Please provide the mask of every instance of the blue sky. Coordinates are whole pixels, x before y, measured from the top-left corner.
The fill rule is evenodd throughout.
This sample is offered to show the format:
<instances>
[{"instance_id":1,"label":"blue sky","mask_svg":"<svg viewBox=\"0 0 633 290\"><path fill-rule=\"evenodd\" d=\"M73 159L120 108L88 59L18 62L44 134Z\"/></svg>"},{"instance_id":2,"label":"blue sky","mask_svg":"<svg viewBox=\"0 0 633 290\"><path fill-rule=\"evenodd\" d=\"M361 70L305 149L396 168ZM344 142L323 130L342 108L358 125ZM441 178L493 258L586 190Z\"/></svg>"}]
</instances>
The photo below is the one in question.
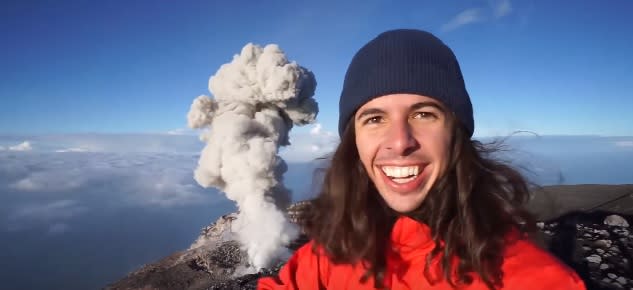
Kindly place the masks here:
<instances>
[{"instance_id":1,"label":"blue sky","mask_svg":"<svg viewBox=\"0 0 633 290\"><path fill-rule=\"evenodd\" d=\"M318 121L326 131L336 131L338 97L346 67L355 51L364 43L384 30L403 27L429 30L445 41L455 52L460 62L475 108L476 136L504 135L515 130L527 130L546 135L580 135L633 136L633 58L629 55L633 48L631 1L402 1L310 1L149 1L8 1L0 10L0 32L3 36L0 54L0 134L21 134L165 132L185 128L188 108L195 96L208 93L208 78L248 42L260 44L278 43L290 59L314 71L318 84L315 97L321 106Z\"/></svg>"}]
</instances>

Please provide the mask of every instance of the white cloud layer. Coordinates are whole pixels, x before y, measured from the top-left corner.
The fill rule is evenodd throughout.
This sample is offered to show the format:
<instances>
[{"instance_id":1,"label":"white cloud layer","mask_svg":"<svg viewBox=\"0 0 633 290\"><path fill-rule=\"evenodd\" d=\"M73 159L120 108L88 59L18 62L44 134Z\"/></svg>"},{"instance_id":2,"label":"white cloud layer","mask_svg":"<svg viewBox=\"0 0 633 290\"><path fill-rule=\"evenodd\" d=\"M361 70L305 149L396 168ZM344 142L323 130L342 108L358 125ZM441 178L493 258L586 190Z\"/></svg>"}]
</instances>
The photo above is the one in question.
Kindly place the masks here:
<instances>
[{"instance_id":1,"label":"white cloud layer","mask_svg":"<svg viewBox=\"0 0 633 290\"><path fill-rule=\"evenodd\" d=\"M310 131L310 134L315 136L319 136L321 134L322 130L322 125L320 123L316 123Z\"/></svg>"},{"instance_id":2,"label":"white cloud layer","mask_svg":"<svg viewBox=\"0 0 633 290\"><path fill-rule=\"evenodd\" d=\"M197 157L190 154L144 153L107 153L73 152L60 153L52 152L32 152L28 154L18 154L8 151L0 152L0 191L2 199L0 207L0 228L3 220L7 229L17 229L45 224L51 227L50 233L63 233L72 225L65 221L74 216L90 212L90 206L100 206L99 210L106 208L134 207L153 208L170 208L194 205L210 205L225 200L215 190L203 188L196 184L192 176ZM68 226L54 226L55 223L64 223ZM93 201L85 204L79 201ZM93 202L99 200L98 205Z\"/></svg>"},{"instance_id":3,"label":"white cloud layer","mask_svg":"<svg viewBox=\"0 0 633 290\"><path fill-rule=\"evenodd\" d=\"M97 145L119 151L111 152L54 152L59 148L42 141L51 140L60 141L64 138L37 138L37 149L29 152L0 151L0 221L0 228L17 228L39 222L51 226L57 223L65 223L72 229L72 223L67 222L63 213L53 214L58 211L79 215L91 212L91 205L83 200L99 200L99 206L107 208L126 207L170 208L201 204L213 204L226 201L226 197L214 190L201 188L193 178L193 171L197 163L198 153L184 153L202 142L191 136L165 136L151 139L157 140L155 148L176 152L119 152L125 149L137 150L147 144L145 138L116 136L111 140L107 140L107 135L95 138ZM541 176L555 176L550 178L555 183L560 169L565 178L565 182L630 183L633 141L630 137L569 136L563 137L523 135L511 137L508 141L514 148L550 158L544 161L525 155L514 155L513 159L529 159L534 170L547 169ZM289 188L297 188L309 183L311 172L302 173L293 168L293 163L312 161L333 152L339 141L338 136L321 125L316 125L290 133L291 145L279 153L288 162L291 169L284 175L284 182L290 184ZM582 159L584 164L594 164L591 171L583 172L580 165L566 166L566 162L575 162ZM602 162L618 169L614 173L605 169L597 170ZM0 144L20 144L14 139L8 140L0 138ZM51 220L34 218L37 216L49 216ZM118 140L126 144L116 147ZM52 232L61 232L61 226ZM45 149L52 151L42 152L40 146ZM78 141L83 138L71 137ZM295 195L302 195L299 190ZM73 142L57 142L67 144Z\"/></svg>"},{"instance_id":4,"label":"white cloud layer","mask_svg":"<svg viewBox=\"0 0 633 290\"><path fill-rule=\"evenodd\" d=\"M67 168L67 170L52 170L33 172L9 185L15 189L27 192L36 192L40 191L57 192L70 191L76 189L86 182L85 178L87 177L86 173L76 168Z\"/></svg>"},{"instance_id":5,"label":"white cloud layer","mask_svg":"<svg viewBox=\"0 0 633 290\"><path fill-rule=\"evenodd\" d=\"M189 128L177 128L179 129L175 129L167 131L167 134L172 135L183 135L194 136L198 136L200 132L197 131Z\"/></svg>"},{"instance_id":6,"label":"white cloud layer","mask_svg":"<svg viewBox=\"0 0 633 290\"><path fill-rule=\"evenodd\" d=\"M168 207L208 201L208 192L196 184L192 177L192 172L195 165L195 155L172 154L160 153L156 154L122 153L84 153L69 152L64 154L50 153L41 153L19 156L0 154L0 191L9 191L24 194L44 194L48 196L71 196L75 194L89 195L94 194L109 194L115 203L136 206L155 206Z\"/></svg>"},{"instance_id":7,"label":"white cloud layer","mask_svg":"<svg viewBox=\"0 0 633 290\"><path fill-rule=\"evenodd\" d=\"M87 133L85 134L61 134L21 136L5 135L0 135L0 146L7 148L12 148L14 147L24 149L30 148L31 152L56 152L60 153L73 152L115 152L128 153L132 152L147 153L192 153L199 152L203 146L197 136L188 134L91 134ZM29 141L23 142L26 137ZM21 142L21 144L17 145L14 144ZM32 146L32 144L37 144L37 146Z\"/></svg>"},{"instance_id":8,"label":"white cloud layer","mask_svg":"<svg viewBox=\"0 0 633 290\"><path fill-rule=\"evenodd\" d=\"M72 217L86 210L86 208L80 205L78 201L74 200L60 200L41 204L29 204L19 207L9 215L9 219L21 219L44 220L67 219Z\"/></svg>"}]
</instances>

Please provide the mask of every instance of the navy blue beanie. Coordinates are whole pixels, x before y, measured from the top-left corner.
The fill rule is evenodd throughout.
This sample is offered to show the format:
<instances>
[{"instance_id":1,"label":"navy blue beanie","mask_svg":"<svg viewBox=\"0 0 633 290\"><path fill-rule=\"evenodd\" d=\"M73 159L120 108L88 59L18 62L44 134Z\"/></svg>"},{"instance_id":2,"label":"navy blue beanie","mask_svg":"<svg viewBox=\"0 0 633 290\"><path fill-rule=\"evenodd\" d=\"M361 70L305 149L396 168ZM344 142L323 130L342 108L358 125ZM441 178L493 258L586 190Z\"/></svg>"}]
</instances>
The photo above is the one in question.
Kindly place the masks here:
<instances>
[{"instance_id":1,"label":"navy blue beanie","mask_svg":"<svg viewBox=\"0 0 633 290\"><path fill-rule=\"evenodd\" d=\"M358 108L374 98L391 94L405 93L421 95L433 98L439 101L452 111L465 128L471 138L474 131L473 109L458 62L451 49L435 36L425 31L406 29L401 29L383 32L360 49L353 58L346 73L343 88L339 102L339 135L342 136L347 124Z\"/></svg>"}]
</instances>

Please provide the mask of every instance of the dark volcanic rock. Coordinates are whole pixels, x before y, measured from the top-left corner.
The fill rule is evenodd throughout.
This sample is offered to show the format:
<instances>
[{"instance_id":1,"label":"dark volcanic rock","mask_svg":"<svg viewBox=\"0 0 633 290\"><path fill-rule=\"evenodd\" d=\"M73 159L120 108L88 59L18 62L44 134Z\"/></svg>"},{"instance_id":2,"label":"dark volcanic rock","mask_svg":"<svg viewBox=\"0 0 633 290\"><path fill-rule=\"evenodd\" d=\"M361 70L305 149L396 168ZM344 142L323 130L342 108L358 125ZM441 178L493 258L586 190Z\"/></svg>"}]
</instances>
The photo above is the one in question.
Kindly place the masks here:
<instances>
[{"instance_id":1,"label":"dark volcanic rock","mask_svg":"<svg viewBox=\"0 0 633 290\"><path fill-rule=\"evenodd\" d=\"M229 280L235 271L246 258L244 253L240 251L238 243L233 241L219 243L217 247L210 252L201 251L194 254L187 252L178 252L156 263L148 265L129 275L116 283L104 288L108 289L207 289L212 285L221 285L222 282Z\"/></svg>"},{"instance_id":2,"label":"dark volcanic rock","mask_svg":"<svg viewBox=\"0 0 633 290\"><path fill-rule=\"evenodd\" d=\"M269 276L273 276L277 274L284 263L280 262L274 266L269 269L265 269L258 273L246 275L222 282L214 285L208 288L208 290L245 290L256 289L257 284L257 280L262 277Z\"/></svg>"},{"instance_id":3,"label":"dark volcanic rock","mask_svg":"<svg viewBox=\"0 0 633 290\"><path fill-rule=\"evenodd\" d=\"M230 241L223 244L223 245L212 250L213 251L209 254L209 258L212 263L222 268L233 268L240 264L243 258L238 243L234 241Z\"/></svg>"},{"instance_id":4,"label":"dark volcanic rock","mask_svg":"<svg viewBox=\"0 0 633 290\"><path fill-rule=\"evenodd\" d=\"M633 289L633 237L630 232L628 226L621 226L604 224L608 217L613 217L612 213L601 211L587 213L583 212L572 212L546 223L541 224L542 230L546 235L546 242L549 250L567 264L576 270L586 283L588 289ZM629 224L633 219L631 215L615 215Z\"/></svg>"}]
</instances>

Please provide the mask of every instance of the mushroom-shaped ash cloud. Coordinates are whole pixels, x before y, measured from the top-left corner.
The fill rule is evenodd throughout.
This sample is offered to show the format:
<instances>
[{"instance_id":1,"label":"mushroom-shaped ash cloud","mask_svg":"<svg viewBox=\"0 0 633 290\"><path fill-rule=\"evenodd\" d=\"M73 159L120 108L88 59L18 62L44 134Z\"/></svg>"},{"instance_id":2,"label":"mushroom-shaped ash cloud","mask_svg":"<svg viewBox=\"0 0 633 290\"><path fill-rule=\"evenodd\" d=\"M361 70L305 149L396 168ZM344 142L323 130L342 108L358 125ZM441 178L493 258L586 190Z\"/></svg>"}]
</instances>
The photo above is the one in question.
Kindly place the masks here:
<instances>
[{"instance_id":1,"label":"mushroom-shaped ash cloud","mask_svg":"<svg viewBox=\"0 0 633 290\"><path fill-rule=\"evenodd\" d=\"M299 232L297 228L289 222L284 211L291 201L290 192L284 185L282 178L287 166L278 154L279 147L289 145L288 135L293 125L305 125L313 122L318 114L318 105L313 96L317 85L314 76L309 70L289 61L277 45L272 44L262 47L248 43L231 62L221 66L217 73L210 78L209 89L214 97L200 96L193 101L188 116L188 125L192 128L207 128L200 139L206 143L194 174L195 179L202 187L215 187L224 192L228 198L236 202L239 209L236 232L239 240L248 253L251 265L256 270L267 266L287 254L284 246L296 238Z\"/></svg>"}]
</instances>

